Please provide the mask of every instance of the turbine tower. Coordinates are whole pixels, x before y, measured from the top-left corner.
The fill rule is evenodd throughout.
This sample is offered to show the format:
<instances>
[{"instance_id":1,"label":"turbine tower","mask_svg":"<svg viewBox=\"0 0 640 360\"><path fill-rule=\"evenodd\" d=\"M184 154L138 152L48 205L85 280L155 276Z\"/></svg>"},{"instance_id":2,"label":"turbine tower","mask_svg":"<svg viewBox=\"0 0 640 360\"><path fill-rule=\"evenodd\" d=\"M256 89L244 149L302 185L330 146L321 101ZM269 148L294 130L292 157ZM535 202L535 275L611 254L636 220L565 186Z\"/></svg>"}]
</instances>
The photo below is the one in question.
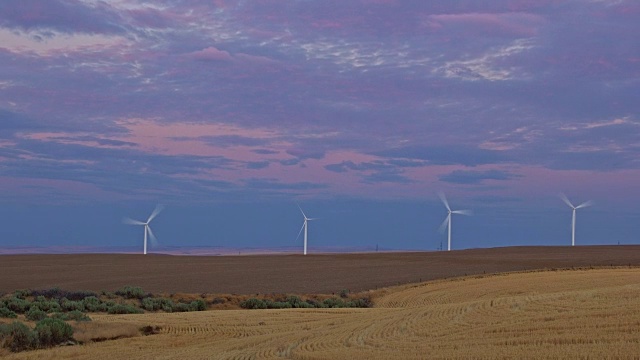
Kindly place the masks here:
<instances>
[{"instance_id":1,"label":"turbine tower","mask_svg":"<svg viewBox=\"0 0 640 360\"><path fill-rule=\"evenodd\" d=\"M592 201L587 201L577 206L574 206L569 200L562 192L559 197L571 208L572 208L572 246L575 246L575 237L576 215L576 210L582 208L587 207L592 205Z\"/></svg>"},{"instance_id":2,"label":"turbine tower","mask_svg":"<svg viewBox=\"0 0 640 360\"><path fill-rule=\"evenodd\" d=\"M448 247L447 251L451 251L451 232L452 214L470 215L473 213L469 210L454 210L452 211L446 198L443 192L437 193L445 206L448 212L448 214L444 221L441 225L439 229L440 232L444 232L445 227L449 228L448 229Z\"/></svg>"},{"instance_id":3,"label":"turbine tower","mask_svg":"<svg viewBox=\"0 0 640 360\"><path fill-rule=\"evenodd\" d=\"M126 224L133 225L137 225L144 226L144 245L143 254L146 255L147 253L147 238L149 237L153 245L157 245L157 240L151 229L149 225L152 220L165 208L161 205L157 205L153 212L149 217L146 222L135 220L128 218L124 218L123 221Z\"/></svg>"},{"instance_id":4,"label":"turbine tower","mask_svg":"<svg viewBox=\"0 0 640 360\"><path fill-rule=\"evenodd\" d=\"M304 221L302 226L296 238L296 240L298 239L303 229L304 231L304 244L303 255L307 255L308 232L308 221L316 220L318 218L307 218L305 214L299 205L298 206L304 218Z\"/></svg>"}]
</instances>

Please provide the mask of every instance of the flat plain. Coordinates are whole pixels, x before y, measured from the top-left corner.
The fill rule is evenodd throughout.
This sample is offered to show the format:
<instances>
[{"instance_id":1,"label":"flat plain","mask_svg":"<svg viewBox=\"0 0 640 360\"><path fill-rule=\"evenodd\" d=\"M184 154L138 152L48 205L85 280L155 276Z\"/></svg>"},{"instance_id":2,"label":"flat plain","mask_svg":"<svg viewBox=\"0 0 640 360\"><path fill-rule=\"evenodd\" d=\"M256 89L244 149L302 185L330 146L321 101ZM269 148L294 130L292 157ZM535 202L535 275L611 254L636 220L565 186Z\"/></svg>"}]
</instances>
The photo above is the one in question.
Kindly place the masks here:
<instances>
[{"instance_id":1,"label":"flat plain","mask_svg":"<svg viewBox=\"0 0 640 360\"><path fill-rule=\"evenodd\" d=\"M403 284L461 276L551 268L618 266L640 265L640 246L586 246L582 247L512 247L441 252L377 253L306 255L204 256L135 255L115 254L37 255L0 255L0 293L26 288L35 289L57 287L72 290L114 290L126 285L139 286L145 290L156 293L226 293L230 294L311 293L335 293L345 289L355 292Z\"/></svg>"},{"instance_id":2,"label":"flat plain","mask_svg":"<svg viewBox=\"0 0 640 360\"><path fill-rule=\"evenodd\" d=\"M356 288L372 297L374 308L355 309L212 310L203 312L124 315L91 314L92 326L107 329L136 329L148 325L160 327L159 334L5 355L9 359L270 359L409 359L526 358L636 359L640 353L640 255L640 246L598 247L503 248L440 253L405 253L293 256L200 257L97 255L37 256L15 257L0 266L10 270L21 264L38 264L38 260L48 260L41 268L22 268L24 282L20 288L56 285L69 289L97 289L118 287L122 284L143 286L154 291L209 292L234 292L248 294L279 292L292 293L320 293L342 288ZM193 280L184 280L187 291L173 275L207 279L202 285ZM146 276L134 272L148 266L161 273L143 272ZM74 269L54 278L49 272ZM3 272L2 288L12 288ZM158 285L164 273L168 273L167 284ZM221 271L210 280L206 271ZM115 280L102 278L112 272L116 272ZM122 266L129 267L121 273L115 270ZM1 263L12 257L0 257ZM269 270L268 277L260 273Z\"/></svg>"}]
</instances>

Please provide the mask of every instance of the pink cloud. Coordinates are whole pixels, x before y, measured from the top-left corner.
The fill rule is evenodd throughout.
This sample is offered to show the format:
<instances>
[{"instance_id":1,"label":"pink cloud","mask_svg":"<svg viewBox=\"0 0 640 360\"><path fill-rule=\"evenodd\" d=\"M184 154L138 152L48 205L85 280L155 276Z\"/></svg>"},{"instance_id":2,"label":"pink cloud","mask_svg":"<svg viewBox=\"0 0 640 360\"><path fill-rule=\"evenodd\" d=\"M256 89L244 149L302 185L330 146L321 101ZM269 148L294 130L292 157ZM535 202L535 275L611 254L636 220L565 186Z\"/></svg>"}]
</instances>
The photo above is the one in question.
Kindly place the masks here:
<instances>
[{"instance_id":1,"label":"pink cloud","mask_svg":"<svg viewBox=\"0 0 640 360\"><path fill-rule=\"evenodd\" d=\"M209 47L202 50L190 53L189 56L193 59L203 61L230 61L234 58L226 51L220 50L214 47Z\"/></svg>"},{"instance_id":2,"label":"pink cloud","mask_svg":"<svg viewBox=\"0 0 640 360\"><path fill-rule=\"evenodd\" d=\"M432 29L437 30L448 27L455 26L470 26L475 31L479 30L486 33L502 33L513 34L521 36L531 36L536 34L538 28L545 22L544 18L538 15L523 13L464 13L462 14L449 14L431 15L427 17L426 25Z\"/></svg>"}]
</instances>

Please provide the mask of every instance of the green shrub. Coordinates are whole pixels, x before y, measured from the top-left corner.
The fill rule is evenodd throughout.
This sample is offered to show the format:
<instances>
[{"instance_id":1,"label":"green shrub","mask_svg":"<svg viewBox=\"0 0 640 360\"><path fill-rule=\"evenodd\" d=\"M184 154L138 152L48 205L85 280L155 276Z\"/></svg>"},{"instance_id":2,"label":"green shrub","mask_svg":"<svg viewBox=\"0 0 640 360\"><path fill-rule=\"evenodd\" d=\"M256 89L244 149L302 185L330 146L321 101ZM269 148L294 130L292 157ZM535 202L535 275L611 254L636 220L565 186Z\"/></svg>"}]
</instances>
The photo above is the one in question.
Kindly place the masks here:
<instances>
[{"instance_id":1,"label":"green shrub","mask_svg":"<svg viewBox=\"0 0 640 360\"><path fill-rule=\"evenodd\" d=\"M272 309L279 309L290 308L292 307L290 303L289 302L271 301L267 300L266 302L265 300L266 306L267 308Z\"/></svg>"},{"instance_id":2,"label":"green shrub","mask_svg":"<svg viewBox=\"0 0 640 360\"><path fill-rule=\"evenodd\" d=\"M11 297L6 303L6 308L16 313L25 313L30 308L31 304L30 302L21 298L15 297Z\"/></svg>"},{"instance_id":3,"label":"green shrub","mask_svg":"<svg viewBox=\"0 0 640 360\"><path fill-rule=\"evenodd\" d=\"M167 312L171 312L174 305L174 303L171 299L165 298L157 298L147 297L142 300L142 306L145 310L150 311L154 311L163 310Z\"/></svg>"},{"instance_id":4,"label":"green shrub","mask_svg":"<svg viewBox=\"0 0 640 360\"><path fill-rule=\"evenodd\" d=\"M116 304L108 309L108 313L111 314L139 314L144 312L140 309L136 307L129 305L120 304Z\"/></svg>"},{"instance_id":5,"label":"green shrub","mask_svg":"<svg viewBox=\"0 0 640 360\"><path fill-rule=\"evenodd\" d=\"M360 308L368 308L372 307L372 303L370 298L360 298L347 302L347 307Z\"/></svg>"},{"instance_id":6,"label":"green shrub","mask_svg":"<svg viewBox=\"0 0 640 360\"><path fill-rule=\"evenodd\" d=\"M17 316L17 314L13 311L5 307L0 307L0 318L16 318Z\"/></svg>"},{"instance_id":7,"label":"green shrub","mask_svg":"<svg viewBox=\"0 0 640 360\"><path fill-rule=\"evenodd\" d=\"M180 303L175 303L172 308L171 311L172 312L186 312L190 311L190 308L188 304Z\"/></svg>"},{"instance_id":8,"label":"green shrub","mask_svg":"<svg viewBox=\"0 0 640 360\"><path fill-rule=\"evenodd\" d=\"M63 298L60 302L61 308L62 306L63 311L72 311L76 310L79 311L84 312L85 310L84 302L82 300L80 301L73 301L66 298Z\"/></svg>"},{"instance_id":9,"label":"green shrub","mask_svg":"<svg viewBox=\"0 0 640 360\"><path fill-rule=\"evenodd\" d=\"M3 346L10 349L12 352L16 352L38 348L38 340L34 331L21 322L13 322L12 324L4 325L0 325L0 340L2 340Z\"/></svg>"},{"instance_id":10,"label":"green shrub","mask_svg":"<svg viewBox=\"0 0 640 360\"><path fill-rule=\"evenodd\" d=\"M33 305L25 315L26 319L32 321L39 321L46 318L47 317L47 313L41 310L37 307Z\"/></svg>"},{"instance_id":11,"label":"green shrub","mask_svg":"<svg viewBox=\"0 0 640 360\"><path fill-rule=\"evenodd\" d=\"M207 306L205 301L203 300L194 300L189 304L190 308L190 311L202 311L206 310Z\"/></svg>"},{"instance_id":12,"label":"green shrub","mask_svg":"<svg viewBox=\"0 0 640 360\"><path fill-rule=\"evenodd\" d=\"M349 293L349 290L345 289L344 289L340 291L339 296L342 298L347 298Z\"/></svg>"},{"instance_id":13,"label":"green shrub","mask_svg":"<svg viewBox=\"0 0 640 360\"><path fill-rule=\"evenodd\" d=\"M255 298L250 298L240 303L240 307L244 308L245 309L266 309L266 303L262 300Z\"/></svg>"},{"instance_id":14,"label":"green shrub","mask_svg":"<svg viewBox=\"0 0 640 360\"><path fill-rule=\"evenodd\" d=\"M305 302L309 304L311 307L316 308L324 308L325 306L323 303L314 299L307 299Z\"/></svg>"},{"instance_id":15,"label":"green shrub","mask_svg":"<svg viewBox=\"0 0 640 360\"><path fill-rule=\"evenodd\" d=\"M292 295L287 297L286 302L287 302L294 308L299 308L303 302L298 296Z\"/></svg>"},{"instance_id":16,"label":"green shrub","mask_svg":"<svg viewBox=\"0 0 640 360\"><path fill-rule=\"evenodd\" d=\"M337 298L328 298L323 301L324 306L328 308L342 308L346 307L346 303L342 300Z\"/></svg>"},{"instance_id":17,"label":"green shrub","mask_svg":"<svg viewBox=\"0 0 640 360\"><path fill-rule=\"evenodd\" d=\"M73 329L69 324L59 319L47 318L40 321L36 324L35 331L37 334L39 340L40 346L44 347L56 345L73 339Z\"/></svg>"},{"instance_id":18,"label":"green shrub","mask_svg":"<svg viewBox=\"0 0 640 360\"><path fill-rule=\"evenodd\" d=\"M142 299L148 295L144 293L144 292L140 287L136 287L126 286L116 291L115 294L123 297L129 299Z\"/></svg>"},{"instance_id":19,"label":"green shrub","mask_svg":"<svg viewBox=\"0 0 640 360\"><path fill-rule=\"evenodd\" d=\"M18 290L14 291L14 297L21 299L25 299L32 294L32 291L27 289L20 289L22 290Z\"/></svg>"},{"instance_id":20,"label":"green shrub","mask_svg":"<svg viewBox=\"0 0 640 360\"><path fill-rule=\"evenodd\" d=\"M48 313L61 311L61 307L57 300L49 300L43 297L44 296L40 296L38 297L37 297L36 301L31 304L31 308L36 307L43 311L48 312Z\"/></svg>"},{"instance_id":21,"label":"green shrub","mask_svg":"<svg viewBox=\"0 0 640 360\"><path fill-rule=\"evenodd\" d=\"M107 307L103 305L102 301L98 298L94 296L89 296L91 297L87 297L82 301L84 307L86 311L93 312L105 311Z\"/></svg>"}]
</instances>

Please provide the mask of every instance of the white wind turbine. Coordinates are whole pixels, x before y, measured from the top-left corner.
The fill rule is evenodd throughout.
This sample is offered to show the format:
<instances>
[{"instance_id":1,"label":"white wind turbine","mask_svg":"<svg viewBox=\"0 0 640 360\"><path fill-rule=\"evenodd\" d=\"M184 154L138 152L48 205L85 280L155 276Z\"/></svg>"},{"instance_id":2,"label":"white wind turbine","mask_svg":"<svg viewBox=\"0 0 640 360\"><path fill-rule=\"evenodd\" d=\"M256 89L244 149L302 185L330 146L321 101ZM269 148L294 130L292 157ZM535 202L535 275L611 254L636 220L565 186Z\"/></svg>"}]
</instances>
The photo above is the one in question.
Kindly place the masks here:
<instances>
[{"instance_id":1,"label":"white wind turbine","mask_svg":"<svg viewBox=\"0 0 640 360\"><path fill-rule=\"evenodd\" d=\"M572 246L575 246L575 237L576 215L576 210L582 208L587 207L592 205L592 201L590 200L583 203L575 207L563 193L562 194L561 192L560 197L568 206L572 208Z\"/></svg>"},{"instance_id":2,"label":"white wind turbine","mask_svg":"<svg viewBox=\"0 0 640 360\"><path fill-rule=\"evenodd\" d=\"M153 245L157 245L157 240L151 229L149 225L152 220L165 208L161 205L157 205L153 212L149 217L146 222L135 220L128 218L124 218L123 221L125 224L136 225L144 226L144 248L143 252L146 256L147 252L147 238L149 237Z\"/></svg>"},{"instance_id":3,"label":"white wind turbine","mask_svg":"<svg viewBox=\"0 0 640 360\"><path fill-rule=\"evenodd\" d=\"M441 225L439 229L440 232L444 232L445 227L448 227L448 251L452 250L451 249L451 228L452 214L471 215L473 211L469 210L454 210L452 211L446 198L443 192L437 193L445 206L448 212L448 214L444 221Z\"/></svg>"},{"instance_id":4,"label":"white wind turbine","mask_svg":"<svg viewBox=\"0 0 640 360\"><path fill-rule=\"evenodd\" d=\"M296 238L296 242L299 237L303 229L304 231L304 247L303 254L305 255L307 254L307 250L308 230L308 221L317 220L317 218L307 218L305 214L298 204L298 206L304 218L304 221L302 226Z\"/></svg>"}]
</instances>

